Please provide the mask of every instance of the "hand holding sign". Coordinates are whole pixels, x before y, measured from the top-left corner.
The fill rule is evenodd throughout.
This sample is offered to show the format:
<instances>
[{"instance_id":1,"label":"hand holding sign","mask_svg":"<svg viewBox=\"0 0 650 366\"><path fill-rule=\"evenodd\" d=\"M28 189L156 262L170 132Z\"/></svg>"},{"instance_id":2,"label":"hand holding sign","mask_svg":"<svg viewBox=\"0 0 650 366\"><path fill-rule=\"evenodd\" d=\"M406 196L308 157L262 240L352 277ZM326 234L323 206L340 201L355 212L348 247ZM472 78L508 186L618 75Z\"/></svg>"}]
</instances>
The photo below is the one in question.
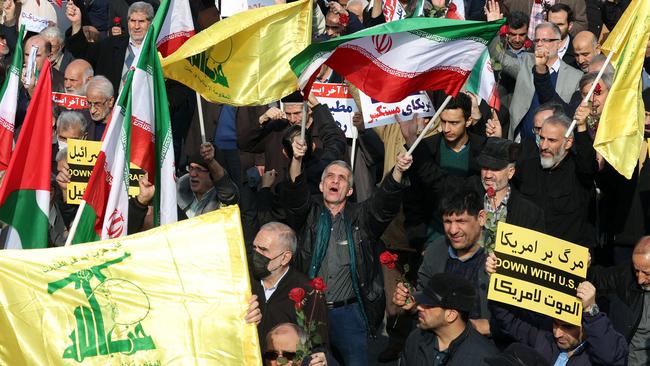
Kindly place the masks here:
<instances>
[{"instance_id":1,"label":"hand holding sign","mask_svg":"<svg viewBox=\"0 0 650 366\"><path fill-rule=\"evenodd\" d=\"M583 311L586 311L592 307L595 303L596 294L596 290L594 285L587 281L583 281L578 287L577 292L577 296L582 302L583 307Z\"/></svg>"}]
</instances>

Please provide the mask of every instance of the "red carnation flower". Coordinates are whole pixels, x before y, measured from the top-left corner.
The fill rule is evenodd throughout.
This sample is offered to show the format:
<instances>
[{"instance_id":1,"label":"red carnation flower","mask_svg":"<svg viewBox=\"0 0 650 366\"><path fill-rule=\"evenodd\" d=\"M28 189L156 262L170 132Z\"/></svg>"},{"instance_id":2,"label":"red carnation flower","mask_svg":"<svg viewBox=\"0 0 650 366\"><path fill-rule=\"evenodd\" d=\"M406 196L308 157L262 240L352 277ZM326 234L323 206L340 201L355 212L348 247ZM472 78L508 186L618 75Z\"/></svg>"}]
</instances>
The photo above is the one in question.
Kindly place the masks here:
<instances>
[{"instance_id":1,"label":"red carnation flower","mask_svg":"<svg viewBox=\"0 0 650 366\"><path fill-rule=\"evenodd\" d=\"M493 198L496 194L496 191L494 187L488 187L486 191L487 195L489 198Z\"/></svg>"},{"instance_id":2,"label":"red carnation flower","mask_svg":"<svg viewBox=\"0 0 650 366\"><path fill-rule=\"evenodd\" d=\"M508 27L507 25L503 25L499 30L499 35L503 37L507 35L508 31Z\"/></svg>"},{"instance_id":3,"label":"red carnation flower","mask_svg":"<svg viewBox=\"0 0 650 366\"><path fill-rule=\"evenodd\" d=\"M397 254L393 254L388 251L385 251L380 254L379 260L380 258L380 263L386 266L386 268L390 269L394 269L396 267L396 263L398 259L398 255Z\"/></svg>"},{"instance_id":4,"label":"red carnation flower","mask_svg":"<svg viewBox=\"0 0 650 366\"><path fill-rule=\"evenodd\" d=\"M312 288L316 291L320 292L324 292L327 288L327 287L324 281L321 277L316 277L309 282L309 283Z\"/></svg>"},{"instance_id":5,"label":"red carnation flower","mask_svg":"<svg viewBox=\"0 0 650 366\"><path fill-rule=\"evenodd\" d=\"M596 85L594 90L594 94L599 95L602 91L601 84L599 83L597 84Z\"/></svg>"},{"instance_id":6,"label":"red carnation flower","mask_svg":"<svg viewBox=\"0 0 650 366\"><path fill-rule=\"evenodd\" d=\"M295 302L295 305L296 309L301 309L303 304L302 303L306 293L304 289L302 288L297 287L290 290L288 296L291 300Z\"/></svg>"},{"instance_id":7,"label":"red carnation flower","mask_svg":"<svg viewBox=\"0 0 650 366\"><path fill-rule=\"evenodd\" d=\"M533 42L529 39L527 38L524 43L524 48L529 49L533 47Z\"/></svg>"},{"instance_id":8,"label":"red carnation flower","mask_svg":"<svg viewBox=\"0 0 650 366\"><path fill-rule=\"evenodd\" d=\"M347 26L349 22L349 17L347 14L339 13L339 20L340 24L344 27L348 27Z\"/></svg>"}]
</instances>

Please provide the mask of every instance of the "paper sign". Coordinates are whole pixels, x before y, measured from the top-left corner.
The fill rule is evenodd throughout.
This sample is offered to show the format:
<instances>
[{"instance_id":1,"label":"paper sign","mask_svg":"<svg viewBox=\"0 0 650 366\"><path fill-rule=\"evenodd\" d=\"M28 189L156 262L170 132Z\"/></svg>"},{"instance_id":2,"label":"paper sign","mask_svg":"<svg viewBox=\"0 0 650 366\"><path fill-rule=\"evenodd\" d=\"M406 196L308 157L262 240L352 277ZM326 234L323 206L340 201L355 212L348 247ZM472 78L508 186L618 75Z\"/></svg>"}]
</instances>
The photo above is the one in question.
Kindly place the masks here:
<instances>
[{"instance_id":1,"label":"paper sign","mask_svg":"<svg viewBox=\"0 0 650 366\"><path fill-rule=\"evenodd\" d=\"M82 96L64 93L52 92L53 101L56 105L64 108L70 110L82 110L88 108L87 100L85 96Z\"/></svg>"},{"instance_id":2,"label":"paper sign","mask_svg":"<svg viewBox=\"0 0 650 366\"><path fill-rule=\"evenodd\" d=\"M68 139L67 142L67 162L69 166L70 181L67 185L67 204L79 204L83 196L101 148L101 142L84 140ZM129 185L128 195L132 197L139 193L138 179L146 173L136 165L132 163L130 164Z\"/></svg>"},{"instance_id":3,"label":"paper sign","mask_svg":"<svg viewBox=\"0 0 650 366\"><path fill-rule=\"evenodd\" d=\"M276 4L276 0L228 0L222 1L221 8L221 17L228 17L238 13L244 11L251 9L259 8Z\"/></svg>"},{"instance_id":4,"label":"paper sign","mask_svg":"<svg viewBox=\"0 0 650 366\"><path fill-rule=\"evenodd\" d=\"M495 252L498 259L496 273L491 276L488 292L488 299L497 301L543 314L579 326L582 319L582 302L576 295L578 285L585 280L588 263L588 249L554 237L506 223L500 222L497 228Z\"/></svg>"},{"instance_id":5,"label":"paper sign","mask_svg":"<svg viewBox=\"0 0 650 366\"><path fill-rule=\"evenodd\" d=\"M47 18L41 17L24 11L20 13L19 24L25 25L26 30L32 32L39 33L49 25L49 22Z\"/></svg>"},{"instance_id":6,"label":"paper sign","mask_svg":"<svg viewBox=\"0 0 650 366\"><path fill-rule=\"evenodd\" d=\"M352 96L349 92L348 88L345 84L331 83L321 83L315 82L312 87L311 91L320 103L327 105L333 117L337 124L342 130L348 138L352 138L356 137L356 128L354 128L352 120L353 114L358 111L357 107Z\"/></svg>"},{"instance_id":7,"label":"paper sign","mask_svg":"<svg viewBox=\"0 0 650 366\"><path fill-rule=\"evenodd\" d=\"M435 110L431 101L427 95L423 92L417 93L409 96L400 102L396 103L384 103L374 100L360 91L359 92L362 106L362 110L365 128L372 128L397 122L395 116L397 116L402 120L409 120L413 118L413 114L417 113L419 117L430 117L435 114Z\"/></svg>"}]
</instances>

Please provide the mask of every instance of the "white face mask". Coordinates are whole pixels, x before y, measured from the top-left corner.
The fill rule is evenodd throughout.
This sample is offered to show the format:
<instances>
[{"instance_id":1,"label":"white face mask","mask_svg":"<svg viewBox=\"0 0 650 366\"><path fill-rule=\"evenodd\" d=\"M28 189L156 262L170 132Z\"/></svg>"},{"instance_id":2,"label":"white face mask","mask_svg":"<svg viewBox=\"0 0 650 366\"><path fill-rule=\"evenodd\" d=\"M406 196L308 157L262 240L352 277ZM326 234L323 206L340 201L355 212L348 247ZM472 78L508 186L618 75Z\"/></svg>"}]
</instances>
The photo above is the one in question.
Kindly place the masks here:
<instances>
[{"instance_id":1,"label":"white face mask","mask_svg":"<svg viewBox=\"0 0 650 366\"><path fill-rule=\"evenodd\" d=\"M59 151L60 151L67 148L67 141L63 141L59 139L57 139L57 142Z\"/></svg>"}]
</instances>

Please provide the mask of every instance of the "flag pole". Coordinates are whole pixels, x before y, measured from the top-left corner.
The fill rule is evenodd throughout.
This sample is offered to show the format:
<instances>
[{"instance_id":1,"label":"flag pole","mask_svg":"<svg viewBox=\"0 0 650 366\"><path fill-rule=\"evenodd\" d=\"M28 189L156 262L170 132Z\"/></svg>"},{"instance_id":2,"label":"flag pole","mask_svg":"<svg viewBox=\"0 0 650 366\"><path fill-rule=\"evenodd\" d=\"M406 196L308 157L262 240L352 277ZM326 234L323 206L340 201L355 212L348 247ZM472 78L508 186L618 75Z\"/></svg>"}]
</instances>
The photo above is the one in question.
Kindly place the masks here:
<instances>
[{"instance_id":1,"label":"flag pole","mask_svg":"<svg viewBox=\"0 0 650 366\"><path fill-rule=\"evenodd\" d=\"M204 120L202 106L200 93L199 95L198 91L194 93L196 94L196 96L198 112L200 129L201 138L201 142L204 143L206 142L206 137L204 124Z\"/></svg>"},{"instance_id":2,"label":"flag pole","mask_svg":"<svg viewBox=\"0 0 650 366\"><path fill-rule=\"evenodd\" d=\"M353 126L352 128L353 134L352 140L351 155L351 166L352 172L354 172L355 162L356 153L356 149L358 134L357 128Z\"/></svg>"},{"instance_id":3,"label":"flag pole","mask_svg":"<svg viewBox=\"0 0 650 366\"><path fill-rule=\"evenodd\" d=\"M424 128L416 140L410 148L406 154L411 155L414 150L424 137L428 131L433 125L434 123L450 101L452 97L450 94L443 102L441 106L437 110L434 115L429 122Z\"/></svg>"},{"instance_id":4,"label":"flag pole","mask_svg":"<svg viewBox=\"0 0 650 366\"><path fill-rule=\"evenodd\" d=\"M81 216L86 204L86 201L82 199L75 215L75 217L71 226L70 230L66 239L65 246L67 247L71 245L73 239L77 229Z\"/></svg>"},{"instance_id":5,"label":"flag pole","mask_svg":"<svg viewBox=\"0 0 650 366\"><path fill-rule=\"evenodd\" d=\"M603 74L615 52L615 50L612 50L607 57L607 58L603 64L589 90L589 91L583 100L582 99L581 105L586 102L590 100L595 89L601 79ZM576 119L574 117L570 126L565 134L565 138L569 137L573 131L577 123Z\"/></svg>"},{"instance_id":6,"label":"flag pole","mask_svg":"<svg viewBox=\"0 0 650 366\"><path fill-rule=\"evenodd\" d=\"M305 141L306 124L307 118L307 102L303 101L302 111L301 126L301 141Z\"/></svg>"}]
</instances>

